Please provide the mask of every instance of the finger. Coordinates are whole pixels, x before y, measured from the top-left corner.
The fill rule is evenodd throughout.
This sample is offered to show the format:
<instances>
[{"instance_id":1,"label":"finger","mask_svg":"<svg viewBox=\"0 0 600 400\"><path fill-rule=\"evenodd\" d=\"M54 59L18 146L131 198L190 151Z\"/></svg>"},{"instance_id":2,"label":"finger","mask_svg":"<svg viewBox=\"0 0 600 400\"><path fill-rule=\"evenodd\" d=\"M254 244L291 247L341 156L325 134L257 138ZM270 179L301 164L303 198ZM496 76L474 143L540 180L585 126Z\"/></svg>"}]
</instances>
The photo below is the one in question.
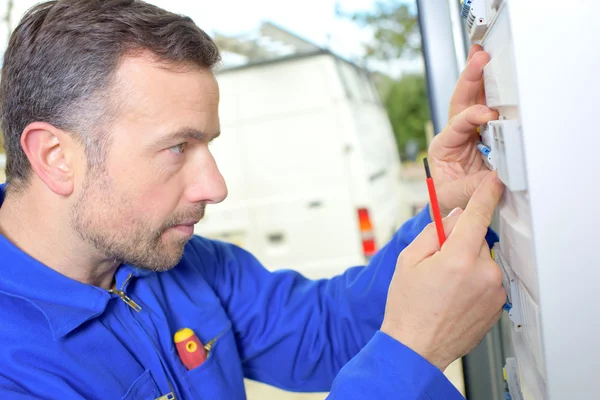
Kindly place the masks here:
<instances>
[{"instance_id":1,"label":"finger","mask_svg":"<svg viewBox=\"0 0 600 400\"><path fill-rule=\"evenodd\" d=\"M479 254L480 257L486 259L491 259L491 251L489 246L487 242L484 237L482 242Z\"/></svg>"},{"instance_id":2,"label":"finger","mask_svg":"<svg viewBox=\"0 0 600 400\"><path fill-rule=\"evenodd\" d=\"M450 102L449 113L449 119L460 113L467 108L475 104L482 99L480 96L483 89L483 70L486 65L490 61L490 57L488 53L484 51L478 51L473 54L470 60L465 67L458 80Z\"/></svg>"},{"instance_id":3,"label":"finger","mask_svg":"<svg viewBox=\"0 0 600 400\"><path fill-rule=\"evenodd\" d=\"M490 329L500 320L502 316L504 311L502 307L504 304L504 302L502 302L500 307L498 311L494 314L490 322Z\"/></svg>"},{"instance_id":4,"label":"finger","mask_svg":"<svg viewBox=\"0 0 600 400\"><path fill-rule=\"evenodd\" d=\"M483 47L481 45L475 44L471 46L469 52L467 59L467 63L468 63L476 52L484 50L483 49Z\"/></svg>"},{"instance_id":5,"label":"finger","mask_svg":"<svg viewBox=\"0 0 600 400\"><path fill-rule=\"evenodd\" d=\"M438 190L438 197L446 199L445 201L446 207L451 208L458 207L465 208L465 207L475 191L480 186L481 182L492 172L488 168L484 167L484 169L480 171L455 180L453 181L447 182ZM483 167L483 162L480 163Z\"/></svg>"},{"instance_id":6,"label":"finger","mask_svg":"<svg viewBox=\"0 0 600 400\"><path fill-rule=\"evenodd\" d=\"M410 245L406 247L400 255L401 262L405 265L416 265L433 254L440 250L439 240L437 234L436 228L434 223L431 223L417 236ZM456 208L447 217L442 219L446 236L447 237L451 234L463 210Z\"/></svg>"},{"instance_id":7,"label":"finger","mask_svg":"<svg viewBox=\"0 0 600 400\"><path fill-rule=\"evenodd\" d=\"M492 220L495 209L502 195L504 188L497 175L495 170L484 179L471 198L464 212L463 212L452 233L448 238L447 245L450 250L467 254L478 255L481 250L481 244L485 237Z\"/></svg>"},{"instance_id":8,"label":"finger","mask_svg":"<svg viewBox=\"0 0 600 400\"><path fill-rule=\"evenodd\" d=\"M452 119L447 126L439 135L440 144L445 147L459 147L471 140L478 134L475 128L499 117L497 112L483 105L473 105L462 112Z\"/></svg>"}]
</instances>

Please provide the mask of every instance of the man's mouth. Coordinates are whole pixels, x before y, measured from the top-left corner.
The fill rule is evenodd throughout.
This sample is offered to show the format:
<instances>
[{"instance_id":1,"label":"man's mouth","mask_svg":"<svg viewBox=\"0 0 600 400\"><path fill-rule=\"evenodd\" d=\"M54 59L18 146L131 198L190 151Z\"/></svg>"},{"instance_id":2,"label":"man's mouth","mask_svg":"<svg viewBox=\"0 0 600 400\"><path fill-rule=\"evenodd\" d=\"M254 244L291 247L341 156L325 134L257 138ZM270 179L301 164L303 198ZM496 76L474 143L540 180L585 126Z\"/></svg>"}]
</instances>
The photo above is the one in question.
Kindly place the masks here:
<instances>
[{"instance_id":1,"label":"man's mouth","mask_svg":"<svg viewBox=\"0 0 600 400\"><path fill-rule=\"evenodd\" d=\"M192 236L194 231L194 223L185 223L183 224L179 224L172 227L172 229L183 234L187 236Z\"/></svg>"},{"instance_id":2,"label":"man's mouth","mask_svg":"<svg viewBox=\"0 0 600 400\"><path fill-rule=\"evenodd\" d=\"M194 225L198 223L202 217L195 219L191 219L183 221L171 226L171 229L179 232L187 236L192 236L194 231Z\"/></svg>"}]
</instances>

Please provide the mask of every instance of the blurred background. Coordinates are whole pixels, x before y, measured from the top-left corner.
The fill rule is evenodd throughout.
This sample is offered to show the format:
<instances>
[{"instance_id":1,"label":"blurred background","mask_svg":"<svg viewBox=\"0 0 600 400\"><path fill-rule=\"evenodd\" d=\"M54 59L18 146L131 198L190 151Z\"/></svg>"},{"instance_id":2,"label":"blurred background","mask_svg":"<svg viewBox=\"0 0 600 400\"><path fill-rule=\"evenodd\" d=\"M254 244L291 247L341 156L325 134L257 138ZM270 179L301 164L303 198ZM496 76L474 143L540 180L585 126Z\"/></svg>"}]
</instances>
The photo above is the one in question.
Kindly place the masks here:
<instances>
[{"instance_id":1,"label":"blurred background","mask_svg":"<svg viewBox=\"0 0 600 400\"><path fill-rule=\"evenodd\" d=\"M149 2L173 12L188 15L215 39L223 54L223 61L216 72L221 90L220 114L223 134L213 145L213 153L228 184L230 195L224 203L209 207L206 218L196 228L196 234L233 242L253 252L268 269L293 268L312 278L331 277L354 265L362 265L389 240L402 223L418 212L428 201L421 160L433 135L434 125L431 120L417 7L415 1L389 0L305 0L301 2L283 2L274 0L195 2L184 0L154 0ZM0 0L0 44L2 53L10 33L26 10L38 2L33 0ZM291 394L248 381L248 399L323 399L325 394ZM459 360L445 372L464 394L462 368ZM4 181L4 154L0 146L0 182Z\"/></svg>"}]
</instances>

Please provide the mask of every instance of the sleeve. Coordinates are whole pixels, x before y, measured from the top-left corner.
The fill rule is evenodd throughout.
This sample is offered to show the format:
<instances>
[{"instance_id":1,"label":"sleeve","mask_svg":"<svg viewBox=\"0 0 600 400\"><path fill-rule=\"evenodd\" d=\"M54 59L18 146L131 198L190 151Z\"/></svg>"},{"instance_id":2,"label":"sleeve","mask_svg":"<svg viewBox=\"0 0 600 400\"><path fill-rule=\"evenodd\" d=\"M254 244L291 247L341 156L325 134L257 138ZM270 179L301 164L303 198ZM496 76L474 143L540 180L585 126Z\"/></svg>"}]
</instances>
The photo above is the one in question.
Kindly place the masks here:
<instances>
[{"instance_id":1,"label":"sleeve","mask_svg":"<svg viewBox=\"0 0 600 400\"><path fill-rule=\"evenodd\" d=\"M344 370L347 377L365 370L365 366L377 363L377 368L384 369L384 359L399 357L396 361L387 361L395 370L377 376L389 376L390 382L364 383L364 386L383 385L393 387L403 379L417 382L427 362L399 343L391 343L392 339L377 333L383 321L388 288L399 254L424 228L430 221L429 211L426 207L417 216L405 223L388 244L378 251L367 266L349 268L345 273L328 280L309 280L297 272L289 270L269 272L251 254L233 245L215 242L218 267L212 269L206 278L214 289L232 321L245 376L286 390L314 392L331 390L333 381L345 364L354 359ZM350 383L343 373L336 381L336 390L352 390L359 382ZM437 383L445 378L429 364L429 377Z\"/></svg>"},{"instance_id":2,"label":"sleeve","mask_svg":"<svg viewBox=\"0 0 600 400\"><path fill-rule=\"evenodd\" d=\"M410 349L381 331L377 331L373 337L361 351L348 363L341 370L335 379L327 400L391 399L414 400L464 400L464 398L439 369Z\"/></svg>"}]
</instances>

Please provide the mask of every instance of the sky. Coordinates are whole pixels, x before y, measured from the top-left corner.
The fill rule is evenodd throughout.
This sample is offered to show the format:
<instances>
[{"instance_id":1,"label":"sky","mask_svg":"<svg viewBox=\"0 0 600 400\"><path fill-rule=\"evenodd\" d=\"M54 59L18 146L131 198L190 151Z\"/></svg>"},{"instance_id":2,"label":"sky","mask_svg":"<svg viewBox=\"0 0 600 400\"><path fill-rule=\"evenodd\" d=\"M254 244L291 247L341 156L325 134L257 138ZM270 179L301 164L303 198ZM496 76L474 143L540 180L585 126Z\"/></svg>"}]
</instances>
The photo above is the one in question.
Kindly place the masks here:
<instances>
[{"instance_id":1,"label":"sky","mask_svg":"<svg viewBox=\"0 0 600 400\"><path fill-rule=\"evenodd\" d=\"M270 21L321 46L326 46L336 53L350 60L360 59L362 54L362 44L371 38L371 34L367 29L362 29L350 21L338 19L335 15L336 0L304 0L300 1L262 0L245 1L241 0L150 0L149 2L173 12L190 16L198 26L210 34L219 33L229 35L243 34L258 28L262 21ZM394 63L378 64L376 68L381 69L393 76L398 76L405 72L422 71L422 61L418 59L410 61L402 61ZM39 0L15 0L11 19L13 28L27 9L39 2ZM368 10L373 8L375 0L338 0L345 11ZM7 27L3 21L0 30L0 51L3 52L7 39ZM7 0L0 0L0 16L5 14Z\"/></svg>"}]
</instances>

